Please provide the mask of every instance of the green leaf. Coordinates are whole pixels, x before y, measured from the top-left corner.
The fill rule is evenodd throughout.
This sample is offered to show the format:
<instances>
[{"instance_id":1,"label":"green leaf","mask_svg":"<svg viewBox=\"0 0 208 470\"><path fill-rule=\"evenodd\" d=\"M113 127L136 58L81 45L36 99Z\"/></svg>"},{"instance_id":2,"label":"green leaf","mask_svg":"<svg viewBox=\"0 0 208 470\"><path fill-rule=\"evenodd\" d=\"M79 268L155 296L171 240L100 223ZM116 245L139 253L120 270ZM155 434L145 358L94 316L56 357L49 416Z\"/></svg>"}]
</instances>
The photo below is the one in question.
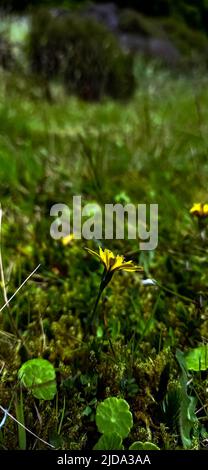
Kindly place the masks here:
<instances>
[{"instance_id":1,"label":"green leaf","mask_svg":"<svg viewBox=\"0 0 208 470\"><path fill-rule=\"evenodd\" d=\"M41 359L33 359L29 360L22 365L18 373L18 377L23 385L32 392L33 396L38 399L49 400L53 399L56 393L56 379L55 370L52 364L48 361L40 358Z\"/></svg>"},{"instance_id":2,"label":"green leaf","mask_svg":"<svg viewBox=\"0 0 208 470\"><path fill-rule=\"evenodd\" d=\"M188 382L188 378L187 371L185 363L185 358L184 353L177 349L176 356L182 371L180 378L181 392L181 399L179 419L180 433L184 449L188 449L192 447L192 433L195 425L198 420L195 413L195 409L197 401L195 397L188 395L187 386Z\"/></svg>"},{"instance_id":3,"label":"green leaf","mask_svg":"<svg viewBox=\"0 0 208 470\"><path fill-rule=\"evenodd\" d=\"M107 434L103 434L98 441L94 447L93 450L123 450L124 448L122 444L122 440L121 436L116 433L109 433Z\"/></svg>"},{"instance_id":4,"label":"green leaf","mask_svg":"<svg viewBox=\"0 0 208 470\"><path fill-rule=\"evenodd\" d=\"M180 413L180 429L181 437L184 448L188 449L192 447L192 441L191 434L193 430L195 424L197 420L195 413L196 403L197 401L195 397L189 396L188 395L185 390L182 390L181 412Z\"/></svg>"},{"instance_id":5,"label":"green leaf","mask_svg":"<svg viewBox=\"0 0 208 470\"><path fill-rule=\"evenodd\" d=\"M124 399L113 397L111 397L106 399L98 405L96 412L96 423L99 431L104 434L109 434L110 429L112 433L116 433L124 439L128 435L133 424L132 413L130 412L128 403Z\"/></svg>"},{"instance_id":6,"label":"green leaf","mask_svg":"<svg viewBox=\"0 0 208 470\"><path fill-rule=\"evenodd\" d=\"M85 406L87 407L83 410L82 415L83 416L89 416L92 412L92 408L89 406Z\"/></svg>"},{"instance_id":7,"label":"green leaf","mask_svg":"<svg viewBox=\"0 0 208 470\"><path fill-rule=\"evenodd\" d=\"M160 450L160 448L154 444L150 442L144 442L144 443L140 441L135 441L129 448L129 450Z\"/></svg>"},{"instance_id":8,"label":"green leaf","mask_svg":"<svg viewBox=\"0 0 208 470\"><path fill-rule=\"evenodd\" d=\"M208 368L208 343L207 345L203 345L197 348L190 350L185 356L185 360L187 369L196 371L207 370Z\"/></svg>"},{"instance_id":9,"label":"green leaf","mask_svg":"<svg viewBox=\"0 0 208 470\"><path fill-rule=\"evenodd\" d=\"M22 389L21 387L20 393L20 397L18 398L17 394L16 397L16 402L15 406L16 410L16 415L18 422L18 434L19 446L21 450L26 450L26 431L24 427L25 423L24 416L24 409L23 396ZM20 425L22 424L23 426Z\"/></svg>"},{"instance_id":10,"label":"green leaf","mask_svg":"<svg viewBox=\"0 0 208 470\"><path fill-rule=\"evenodd\" d=\"M172 383L169 386L169 387L168 391L162 403L162 408L164 415L164 419L165 423L170 429L171 430L176 430L179 419L181 406L181 385L179 381Z\"/></svg>"}]
</instances>

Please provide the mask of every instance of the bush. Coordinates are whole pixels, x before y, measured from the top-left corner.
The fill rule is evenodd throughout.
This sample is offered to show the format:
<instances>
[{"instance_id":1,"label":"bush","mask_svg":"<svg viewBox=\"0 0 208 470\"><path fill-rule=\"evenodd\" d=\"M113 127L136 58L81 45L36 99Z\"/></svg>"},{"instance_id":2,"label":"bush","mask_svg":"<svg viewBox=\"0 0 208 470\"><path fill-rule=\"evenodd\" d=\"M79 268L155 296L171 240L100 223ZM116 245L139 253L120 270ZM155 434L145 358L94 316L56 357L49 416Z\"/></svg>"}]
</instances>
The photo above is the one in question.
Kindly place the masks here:
<instances>
[{"instance_id":1,"label":"bush","mask_svg":"<svg viewBox=\"0 0 208 470\"><path fill-rule=\"evenodd\" d=\"M116 65L109 70L107 85L108 94L115 99L128 99L132 94L132 92L135 88L135 80L134 75L132 71L134 66L133 55L125 55L119 54L116 60Z\"/></svg>"},{"instance_id":2,"label":"bush","mask_svg":"<svg viewBox=\"0 0 208 470\"><path fill-rule=\"evenodd\" d=\"M106 30L105 27L91 19L70 14L56 17L52 16L48 11L41 10L33 16L30 36L29 41L29 54L32 71L39 74L48 79L58 79L63 81L67 90L78 95L84 99L97 100L101 98L105 95L109 95L115 98L128 98L133 93L135 86L135 81L133 73L133 59L127 54L122 51L113 35Z\"/></svg>"}]
</instances>

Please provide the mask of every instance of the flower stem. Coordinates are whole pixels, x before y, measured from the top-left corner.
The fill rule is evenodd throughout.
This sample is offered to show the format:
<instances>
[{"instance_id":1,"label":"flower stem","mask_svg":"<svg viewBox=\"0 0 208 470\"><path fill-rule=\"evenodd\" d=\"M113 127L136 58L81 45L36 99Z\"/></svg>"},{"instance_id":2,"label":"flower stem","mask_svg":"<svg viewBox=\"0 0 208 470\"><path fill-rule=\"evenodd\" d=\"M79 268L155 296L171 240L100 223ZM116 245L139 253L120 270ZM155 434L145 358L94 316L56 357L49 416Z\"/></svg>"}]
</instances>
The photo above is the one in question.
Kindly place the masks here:
<instances>
[{"instance_id":1,"label":"flower stem","mask_svg":"<svg viewBox=\"0 0 208 470\"><path fill-rule=\"evenodd\" d=\"M109 275L109 274L106 269L105 269L103 273L102 278L100 284L99 290L95 303L91 316L90 320L92 321L93 324L95 318L97 309L99 302L100 299L103 291L110 281L112 274Z\"/></svg>"},{"instance_id":2,"label":"flower stem","mask_svg":"<svg viewBox=\"0 0 208 470\"><path fill-rule=\"evenodd\" d=\"M101 284L100 286L96 300L94 306L90 319L92 323L94 322L96 314L97 309L102 293L104 289L105 288L102 288Z\"/></svg>"},{"instance_id":3,"label":"flower stem","mask_svg":"<svg viewBox=\"0 0 208 470\"><path fill-rule=\"evenodd\" d=\"M112 277L112 273L109 273L105 270L104 270L99 289L98 293L94 306L90 319L92 326L95 321L97 309L101 296L105 288L108 284L110 281ZM104 329L109 342L110 348L112 352L115 359L116 359L116 356L111 339L109 334L107 322L105 315L104 313L103 315L103 319Z\"/></svg>"},{"instance_id":4,"label":"flower stem","mask_svg":"<svg viewBox=\"0 0 208 470\"><path fill-rule=\"evenodd\" d=\"M105 331L108 339L111 350L115 359L116 359L116 354L111 340L108 328L107 321L106 316L105 318L105 314L104 312L103 318Z\"/></svg>"},{"instance_id":5,"label":"flower stem","mask_svg":"<svg viewBox=\"0 0 208 470\"><path fill-rule=\"evenodd\" d=\"M170 293L175 296L182 299L182 300L187 301L191 303L197 304L195 300L180 294L171 289L166 287L162 285L157 282L157 284L156 285L161 289L166 292Z\"/></svg>"}]
</instances>

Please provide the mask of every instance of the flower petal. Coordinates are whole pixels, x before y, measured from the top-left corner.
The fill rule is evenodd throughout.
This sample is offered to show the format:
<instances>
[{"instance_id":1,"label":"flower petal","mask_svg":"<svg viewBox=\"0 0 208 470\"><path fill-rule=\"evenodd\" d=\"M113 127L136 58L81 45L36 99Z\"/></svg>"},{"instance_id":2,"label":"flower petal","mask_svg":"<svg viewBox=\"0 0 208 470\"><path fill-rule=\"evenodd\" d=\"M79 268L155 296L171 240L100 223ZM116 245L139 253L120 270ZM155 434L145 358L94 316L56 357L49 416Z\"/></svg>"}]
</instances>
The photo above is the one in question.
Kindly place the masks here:
<instances>
[{"instance_id":1,"label":"flower petal","mask_svg":"<svg viewBox=\"0 0 208 470\"><path fill-rule=\"evenodd\" d=\"M86 247L85 246L85 250L89 252L91 254L99 258L100 260L100 255L96 252L95 251L90 249Z\"/></svg>"},{"instance_id":2,"label":"flower petal","mask_svg":"<svg viewBox=\"0 0 208 470\"><path fill-rule=\"evenodd\" d=\"M194 203L192 207L189 212L190 212L191 215L195 215L200 217L203 216L203 204L201 203Z\"/></svg>"},{"instance_id":3,"label":"flower petal","mask_svg":"<svg viewBox=\"0 0 208 470\"><path fill-rule=\"evenodd\" d=\"M108 272L109 269L110 271L112 264L113 266L112 260L116 259L115 258L115 256L112 251L106 249L103 251L101 247L100 249L100 257L104 264Z\"/></svg>"},{"instance_id":4,"label":"flower petal","mask_svg":"<svg viewBox=\"0 0 208 470\"><path fill-rule=\"evenodd\" d=\"M125 262L117 269L120 270L121 270L129 272L143 271L143 268L140 266L135 265L134 266L133 261L127 261L129 262Z\"/></svg>"},{"instance_id":5,"label":"flower petal","mask_svg":"<svg viewBox=\"0 0 208 470\"><path fill-rule=\"evenodd\" d=\"M204 204L203 207L203 215L207 217L208 215L208 204Z\"/></svg>"},{"instance_id":6,"label":"flower petal","mask_svg":"<svg viewBox=\"0 0 208 470\"><path fill-rule=\"evenodd\" d=\"M99 249L99 254L96 252L86 247L85 249L91 254L99 258L102 263L105 267L107 271L107 272L112 273L115 271L119 271L121 270L129 272L134 272L138 271L142 272L143 268L140 266L134 265L132 260L126 262L123 255L117 255L115 256L113 252L107 249L103 250L100 246Z\"/></svg>"},{"instance_id":7,"label":"flower petal","mask_svg":"<svg viewBox=\"0 0 208 470\"><path fill-rule=\"evenodd\" d=\"M143 272L143 268L140 266L132 266L126 267L124 266L122 267L118 270L122 270L128 272Z\"/></svg>"},{"instance_id":8,"label":"flower petal","mask_svg":"<svg viewBox=\"0 0 208 470\"><path fill-rule=\"evenodd\" d=\"M63 238L62 239L62 243L65 247L66 246L71 243L74 239L74 234L70 234L68 235Z\"/></svg>"},{"instance_id":9,"label":"flower petal","mask_svg":"<svg viewBox=\"0 0 208 470\"><path fill-rule=\"evenodd\" d=\"M124 257L121 255L117 255L114 261L114 263L112 263L111 267L111 271L117 270L121 267L124 262Z\"/></svg>"}]
</instances>

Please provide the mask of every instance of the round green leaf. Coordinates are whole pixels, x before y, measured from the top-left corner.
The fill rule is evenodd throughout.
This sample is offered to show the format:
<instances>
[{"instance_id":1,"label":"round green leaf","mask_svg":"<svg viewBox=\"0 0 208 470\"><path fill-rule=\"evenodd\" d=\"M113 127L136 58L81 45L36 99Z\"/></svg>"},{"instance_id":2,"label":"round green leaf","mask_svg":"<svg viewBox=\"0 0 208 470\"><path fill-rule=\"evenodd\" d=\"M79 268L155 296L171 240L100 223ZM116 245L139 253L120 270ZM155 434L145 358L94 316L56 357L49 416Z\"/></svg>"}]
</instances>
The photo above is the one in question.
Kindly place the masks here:
<instances>
[{"instance_id":1,"label":"round green leaf","mask_svg":"<svg viewBox=\"0 0 208 470\"><path fill-rule=\"evenodd\" d=\"M190 350L185 356L185 360L187 369L196 371L207 370L208 368L208 343L207 345L203 345L197 348Z\"/></svg>"},{"instance_id":2,"label":"round green leaf","mask_svg":"<svg viewBox=\"0 0 208 470\"><path fill-rule=\"evenodd\" d=\"M114 397L111 397L106 399L98 405L96 412L96 423L99 431L104 434L115 433L124 438L128 435L133 424L132 413L130 412L128 403L123 399L118 398Z\"/></svg>"},{"instance_id":3,"label":"round green leaf","mask_svg":"<svg viewBox=\"0 0 208 470\"><path fill-rule=\"evenodd\" d=\"M122 444L122 438L116 433L111 433L107 434L103 434L98 441L94 447L93 450L123 450L124 448Z\"/></svg>"},{"instance_id":4,"label":"round green leaf","mask_svg":"<svg viewBox=\"0 0 208 470\"><path fill-rule=\"evenodd\" d=\"M159 447L154 444L150 442L144 442L144 443L140 441L135 441L129 448L129 450L160 450Z\"/></svg>"},{"instance_id":5,"label":"round green leaf","mask_svg":"<svg viewBox=\"0 0 208 470\"><path fill-rule=\"evenodd\" d=\"M52 364L48 361L40 358L41 359L33 359L29 360L22 365L18 373L18 377L23 385L32 392L33 396L38 399L49 400L53 399L56 393L56 379L55 370Z\"/></svg>"}]
</instances>

